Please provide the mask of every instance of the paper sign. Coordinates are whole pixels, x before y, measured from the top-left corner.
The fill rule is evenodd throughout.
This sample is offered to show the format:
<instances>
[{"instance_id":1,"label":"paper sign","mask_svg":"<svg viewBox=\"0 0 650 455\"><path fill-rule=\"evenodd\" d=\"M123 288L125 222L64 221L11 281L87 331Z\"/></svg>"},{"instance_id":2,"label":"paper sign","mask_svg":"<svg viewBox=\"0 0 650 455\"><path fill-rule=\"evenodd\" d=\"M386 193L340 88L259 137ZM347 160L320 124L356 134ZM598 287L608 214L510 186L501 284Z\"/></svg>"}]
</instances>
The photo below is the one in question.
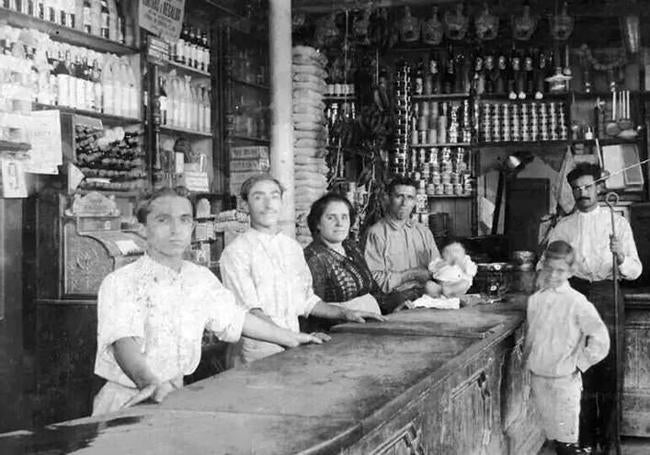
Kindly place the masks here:
<instances>
[{"instance_id":1,"label":"paper sign","mask_svg":"<svg viewBox=\"0 0 650 455\"><path fill-rule=\"evenodd\" d=\"M27 198L27 192L23 162L13 159L2 159L0 162L0 177L2 192L2 197L7 198Z\"/></svg>"},{"instance_id":2,"label":"paper sign","mask_svg":"<svg viewBox=\"0 0 650 455\"><path fill-rule=\"evenodd\" d=\"M30 158L25 164L25 172L40 174L49 174L54 175L58 174L58 166L62 164L62 144L60 114L59 110L45 110L41 111L33 111L31 114L32 121L30 122L31 144Z\"/></svg>"},{"instance_id":3,"label":"paper sign","mask_svg":"<svg viewBox=\"0 0 650 455\"><path fill-rule=\"evenodd\" d=\"M183 20L185 0L139 0L139 23L141 27L158 36L170 42L174 42L179 39Z\"/></svg>"}]
</instances>

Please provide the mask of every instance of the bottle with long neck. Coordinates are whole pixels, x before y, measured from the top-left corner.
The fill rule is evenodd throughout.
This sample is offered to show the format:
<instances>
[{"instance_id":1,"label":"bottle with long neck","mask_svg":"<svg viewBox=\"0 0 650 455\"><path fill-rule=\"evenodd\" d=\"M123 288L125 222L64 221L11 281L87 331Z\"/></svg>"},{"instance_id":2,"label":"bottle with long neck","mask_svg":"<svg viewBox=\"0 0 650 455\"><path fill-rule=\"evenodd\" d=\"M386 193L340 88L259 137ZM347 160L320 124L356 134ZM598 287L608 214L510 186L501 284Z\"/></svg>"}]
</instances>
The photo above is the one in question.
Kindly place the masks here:
<instances>
[{"instance_id":1,"label":"bottle with long neck","mask_svg":"<svg viewBox=\"0 0 650 455\"><path fill-rule=\"evenodd\" d=\"M93 30L92 29L92 9L90 0L83 0L83 15L82 19L83 25L83 31L88 34L92 34Z\"/></svg>"},{"instance_id":2,"label":"bottle with long neck","mask_svg":"<svg viewBox=\"0 0 650 455\"><path fill-rule=\"evenodd\" d=\"M102 98L102 112L106 114L115 114L115 103L116 95L113 65L113 57L107 57L101 72Z\"/></svg>"},{"instance_id":3,"label":"bottle with long neck","mask_svg":"<svg viewBox=\"0 0 650 455\"><path fill-rule=\"evenodd\" d=\"M161 76L159 76L159 94L160 116L160 123L162 126L167 125L167 114L168 102L167 93L165 87L165 79Z\"/></svg>"},{"instance_id":4,"label":"bottle with long neck","mask_svg":"<svg viewBox=\"0 0 650 455\"><path fill-rule=\"evenodd\" d=\"M109 33L110 27L110 15L107 0L101 0L100 5L100 35L102 38L109 39L110 35Z\"/></svg>"},{"instance_id":5,"label":"bottle with long neck","mask_svg":"<svg viewBox=\"0 0 650 455\"><path fill-rule=\"evenodd\" d=\"M446 68L444 82L444 92L448 94L453 92L456 82L455 64L454 51L451 43L448 47L447 51Z\"/></svg>"},{"instance_id":6,"label":"bottle with long neck","mask_svg":"<svg viewBox=\"0 0 650 455\"><path fill-rule=\"evenodd\" d=\"M62 49L59 55L59 61L54 72L57 79L57 98L59 106L70 106L70 96L69 89L70 85L69 81L70 77L70 51ZM62 52L66 56L62 58Z\"/></svg>"}]
</instances>

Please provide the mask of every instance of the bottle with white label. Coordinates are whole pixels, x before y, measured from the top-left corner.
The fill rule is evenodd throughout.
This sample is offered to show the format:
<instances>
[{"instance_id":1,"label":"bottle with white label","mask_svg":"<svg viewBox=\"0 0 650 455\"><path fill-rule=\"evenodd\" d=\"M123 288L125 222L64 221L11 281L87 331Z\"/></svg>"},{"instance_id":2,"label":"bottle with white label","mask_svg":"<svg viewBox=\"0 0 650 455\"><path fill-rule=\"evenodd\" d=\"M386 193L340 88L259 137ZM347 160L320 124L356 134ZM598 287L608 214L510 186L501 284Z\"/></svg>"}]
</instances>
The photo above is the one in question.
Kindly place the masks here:
<instances>
[{"instance_id":1,"label":"bottle with white label","mask_svg":"<svg viewBox=\"0 0 650 455\"><path fill-rule=\"evenodd\" d=\"M167 123L167 116L168 100L166 91L165 86L165 78L161 76L159 78L159 94L160 116L160 124L164 127Z\"/></svg>"},{"instance_id":2,"label":"bottle with white label","mask_svg":"<svg viewBox=\"0 0 650 455\"><path fill-rule=\"evenodd\" d=\"M88 34L93 34L92 21L92 9L90 0L83 0L83 10L82 8L83 14L82 21L83 27L83 31Z\"/></svg>"},{"instance_id":3,"label":"bottle with white label","mask_svg":"<svg viewBox=\"0 0 650 455\"><path fill-rule=\"evenodd\" d=\"M102 38L109 39L110 21L110 15L107 0L101 0L100 5L101 6L100 13L100 35Z\"/></svg>"},{"instance_id":4,"label":"bottle with white label","mask_svg":"<svg viewBox=\"0 0 650 455\"><path fill-rule=\"evenodd\" d=\"M113 67L111 58L106 58L102 70L101 82L102 88L102 112L106 114L113 114L115 111L115 87Z\"/></svg>"},{"instance_id":5,"label":"bottle with white label","mask_svg":"<svg viewBox=\"0 0 650 455\"><path fill-rule=\"evenodd\" d=\"M70 76L69 68L70 56L69 45L61 45L59 53L59 61L54 71L57 81L57 101L59 106L70 106L70 96L69 92L70 82L69 84Z\"/></svg>"}]
</instances>

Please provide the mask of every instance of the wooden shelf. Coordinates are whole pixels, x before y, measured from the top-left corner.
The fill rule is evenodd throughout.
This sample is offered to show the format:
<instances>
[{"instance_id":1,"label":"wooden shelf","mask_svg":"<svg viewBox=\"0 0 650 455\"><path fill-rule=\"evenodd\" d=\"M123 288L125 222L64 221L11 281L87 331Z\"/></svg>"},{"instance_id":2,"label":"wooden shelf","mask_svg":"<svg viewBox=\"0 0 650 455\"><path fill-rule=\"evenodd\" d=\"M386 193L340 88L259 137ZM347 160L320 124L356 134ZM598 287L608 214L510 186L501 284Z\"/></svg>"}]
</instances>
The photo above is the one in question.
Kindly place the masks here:
<instances>
[{"instance_id":1,"label":"wooden shelf","mask_svg":"<svg viewBox=\"0 0 650 455\"><path fill-rule=\"evenodd\" d=\"M614 145L625 144L637 144L642 138L643 137L640 135L633 139L609 138L598 139L600 146ZM570 143L573 144L596 145L596 140L592 139L588 140L583 139L581 140L571 140Z\"/></svg>"},{"instance_id":2,"label":"wooden shelf","mask_svg":"<svg viewBox=\"0 0 650 455\"><path fill-rule=\"evenodd\" d=\"M259 144L266 145L270 145L270 140L268 139L256 137L251 137L243 135L232 135L232 134L227 136L227 140L231 141L238 140L253 142Z\"/></svg>"},{"instance_id":3,"label":"wooden shelf","mask_svg":"<svg viewBox=\"0 0 650 455\"><path fill-rule=\"evenodd\" d=\"M430 199L471 199L474 195L470 193L471 194L465 194L459 195L453 194L455 195L428 195L426 196Z\"/></svg>"},{"instance_id":4,"label":"wooden shelf","mask_svg":"<svg viewBox=\"0 0 650 455\"><path fill-rule=\"evenodd\" d=\"M510 99L508 94L496 94L494 93L490 94L484 93L473 97L478 101L499 101L503 103L521 104L534 103L541 103L557 101L566 101L570 93L545 93L541 99L537 99L533 97L527 97L523 99Z\"/></svg>"},{"instance_id":5,"label":"wooden shelf","mask_svg":"<svg viewBox=\"0 0 650 455\"><path fill-rule=\"evenodd\" d=\"M453 93L449 94L442 94L420 95L411 95L411 101L424 101L429 100L433 101L440 100L466 99L470 97L469 93Z\"/></svg>"},{"instance_id":6,"label":"wooden shelf","mask_svg":"<svg viewBox=\"0 0 650 455\"><path fill-rule=\"evenodd\" d=\"M241 85L246 86L257 89L257 90L270 91L270 86L267 85L250 82L230 76L228 76L228 80L237 85Z\"/></svg>"},{"instance_id":7,"label":"wooden shelf","mask_svg":"<svg viewBox=\"0 0 650 455\"><path fill-rule=\"evenodd\" d=\"M40 103L33 103L32 110L59 110L60 112L96 118L109 125L131 125L141 123L141 119L125 117L93 111L77 109L64 106L52 106Z\"/></svg>"},{"instance_id":8,"label":"wooden shelf","mask_svg":"<svg viewBox=\"0 0 650 455\"><path fill-rule=\"evenodd\" d=\"M212 77L210 72L200 70L181 63L169 60L167 62L167 66L173 69L177 69L181 72L186 73L192 75L204 77L208 78Z\"/></svg>"},{"instance_id":9,"label":"wooden shelf","mask_svg":"<svg viewBox=\"0 0 650 455\"><path fill-rule=\"evenodd\" d=\"M323 100L326 101L356 101L356 95L352 94L353 95L324 95Z\"/></svg>"},{"instance_id":10,"label":"wooden shelf","mask_svg":"<svg viewBox=\"0 0 650 455\"><path fill-rule=\"evenodd\" d=\"M474 144L468 143L435 143L433 144L415 144L409 145L409 148L431 148L438 147L436 148L447 147L470 147Z\"/></svg>"},{"instance_id":11,"label":"wooden shelf","mask_svg":"<svg viewBox=\"0 0 650 455\"><path fill-rule=\"evenodd\" d=\"M161 124L160 129L161 134L181 135L195 137L212 138L212 132L205 132L193 130L185 128L172 126L168 125L162 126Z\"/></svg>"},{"instance_id":12,"label":"wooden shelf","mask_svg":"<svg viewBox=\"0 0 650 455\"><path fill-rule=\"evenodd\" d=\"M20 142L16 142L0 140L0 151L19 152L23 151L27 151L31 149L31 144L27 143Z\"/></svg>"},{"instance_id":13,"label":"wooden shelf","mask_svg":"<svg viewBox=\"0 0 650 455\"><path fill-rule=\"evenodd\" d=\"M567 139L563 140L557 140L535 141L512 141L490 142L480 142L473 147L479 148L502 147L510 146L531 147L531 146L536 147L553 146L566 145L570 145L570 140Z\"/></svg>"},{"instance_id":14,"label":"wooden shelf","mask_svg":"<svg viewBox=\"0 0 650 455\"><path fill-rule=\"evenodd\" d=\"M132 54L138 52L138 49L113 41L97 36L88 34L79 30L59 25L6 8L0 7L0 17L9 25L20 28L32 28L48 34L53 40L92 49L98 51L112 53L119 55Z\"/></svg>"}]
</instances>

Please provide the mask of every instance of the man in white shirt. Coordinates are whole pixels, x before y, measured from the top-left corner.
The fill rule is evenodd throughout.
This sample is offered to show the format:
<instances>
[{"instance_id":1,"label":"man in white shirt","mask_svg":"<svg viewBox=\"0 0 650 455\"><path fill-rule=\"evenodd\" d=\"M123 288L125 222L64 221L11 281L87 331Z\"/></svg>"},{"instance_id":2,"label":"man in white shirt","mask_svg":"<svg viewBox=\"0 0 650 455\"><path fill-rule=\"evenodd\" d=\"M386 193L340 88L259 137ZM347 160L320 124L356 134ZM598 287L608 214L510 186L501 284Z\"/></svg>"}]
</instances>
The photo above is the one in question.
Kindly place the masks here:
<instances>
[{"instance_id":1,"label":"man in white shirt","mask_svg":"<svg viewBox=\"0 0 650 455\"><path fill-rule=\"evenodd\" d=\"M612 344L609 355L602 361L589 370L583 377L583 397L580 432L582 445L608 445L607 432L611 421L615 395L616 379L614 323L615 319L614 304L613 267L617 267L621 278L627 280L635 280L643 271L629 223L621 216L615 216L615 226L616 236L612 235L611 217L609 209L600 207L598 203L598 194L602 183L593 183L601 177L601 171L598 166L586 163L580 163L566 177L573 191L577 209L570 215L560 220L549 236L549 243L558 240L564 240L572 246L576 253L574 276L570 281L572 287L586 296L594 305L608 327ZM616 264L612 263L615 254ZM618 298L623 301L622 294Z\"/></svg>"},{"instance_id":2,"label":"man in white shirt","mask_svg":"<svg viewBox=\"0 0 650 455\"><path fill-rule=\"evenodd\" d=\"M314 316L345 321L363 322L367 319L383 320L382 316L372 313L352 310L323 302L313 291L311 272L305 260L303 251L299 243L279 231L278 223L283 191L281 184L268 174L260 174L249 179L243 183L241 193L249 211L252 229L240 235L225 248L220 259L220 270L224 285L234 293L238 303L254 314L266 319L283 328L299 333L299 316ZM274 343L268 343L244 337L234 359L246 363L283 351L283 347ZM326 339L326 335L318 334Z\"/></svg>"},{"instance_id":3,"label":"man in white shirt","mask_svg":"<svg viewBox=\"0 0 650 455\"><path fill-rule=\"evenodd\" d=\"M193 208L186 189L178 187L158 190L142 202L137 212L138 220L145 225L148 252L142 258L111 273L103 281L98 292L98 331L95 373L108 381L94 399L93 415L109 413L150 398L160 403L168 393L183 386L183 376L192 373L200 363L202 332L206 329L213 331L221 340L236 343L241 334L290 347L309 342L322 343L320 338L280 328L248 313L235 302L235 298L208 269L182 259L183 253L189 246L194 225Z\"/></svg>"}]
</instances>

